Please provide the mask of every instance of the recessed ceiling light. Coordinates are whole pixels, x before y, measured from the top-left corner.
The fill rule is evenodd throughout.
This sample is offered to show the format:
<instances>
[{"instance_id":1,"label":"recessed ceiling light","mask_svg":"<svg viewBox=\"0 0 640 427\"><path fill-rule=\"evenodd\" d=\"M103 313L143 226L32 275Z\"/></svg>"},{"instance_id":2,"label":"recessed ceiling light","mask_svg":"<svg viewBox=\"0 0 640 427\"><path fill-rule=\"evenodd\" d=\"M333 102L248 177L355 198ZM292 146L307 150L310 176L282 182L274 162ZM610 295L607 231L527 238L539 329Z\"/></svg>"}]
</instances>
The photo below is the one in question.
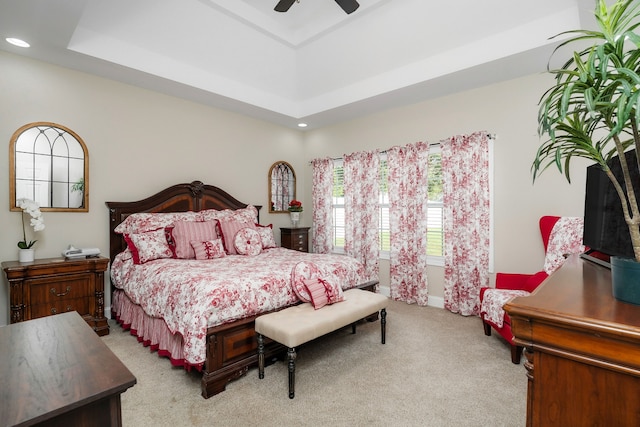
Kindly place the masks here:
<instances>
[{"instance_id":1,"label":"recessed ceiling light","mask_svg":"<svg viewBox=\"0 0 640 427\"><path fill-rule=\"evenodd\" d=\"M6 38L6 41L11 44L16 46L26 48L30 47L30 44L22 40L17 38L13 38L9 37L10 38Z\"/></svg>"},{"instance_id":2,"label":"recessed ceiling light","mask_svg":"<svg viewBox=\"0 0 640 427\"><path fill-rule=\"evenodd\" d=\"M305 123L298 123L298 127L302 128L307 127L307 124Z\"/></svg>"}]
</instances>

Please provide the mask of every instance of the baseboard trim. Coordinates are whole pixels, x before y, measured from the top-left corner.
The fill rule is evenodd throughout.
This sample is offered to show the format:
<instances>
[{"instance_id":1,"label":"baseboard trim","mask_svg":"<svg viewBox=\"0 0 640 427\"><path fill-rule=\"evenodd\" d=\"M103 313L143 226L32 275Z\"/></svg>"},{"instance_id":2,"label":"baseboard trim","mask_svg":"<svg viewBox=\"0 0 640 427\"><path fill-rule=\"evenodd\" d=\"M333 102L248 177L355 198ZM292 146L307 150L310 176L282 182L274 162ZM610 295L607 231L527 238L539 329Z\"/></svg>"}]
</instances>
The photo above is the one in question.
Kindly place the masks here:
<instances>
[{"instance_id":1,"label":"baseboard trim","mask_svg":"<svg viewBox=\"0 0 640 427\"><path fill-rule=\"evenodd\" d=\"M428 306L433 307L440 308L444 309L444 297L430 296L428 298ZM390 297L390 288L387 286L380 285L379 288L380 293L388 297Z\"/></svg>"}]
</instances>

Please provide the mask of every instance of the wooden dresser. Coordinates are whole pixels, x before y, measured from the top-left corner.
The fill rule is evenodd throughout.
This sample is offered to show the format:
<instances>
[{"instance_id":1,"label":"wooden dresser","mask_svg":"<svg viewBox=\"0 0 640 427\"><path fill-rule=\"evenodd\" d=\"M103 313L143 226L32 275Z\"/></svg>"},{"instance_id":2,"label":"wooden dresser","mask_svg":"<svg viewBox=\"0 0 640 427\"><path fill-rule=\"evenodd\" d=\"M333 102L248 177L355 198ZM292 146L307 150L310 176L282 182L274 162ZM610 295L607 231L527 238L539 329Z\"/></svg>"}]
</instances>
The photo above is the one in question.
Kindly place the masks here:
<instances>
[{"instance_id":1,"label":"wooden dresser","mask_svg":"<svg viewBox=\"0 0 640 427\"><path fill-rule=\"evenodd\" d=\"M640 307L615 300L612 296L610 270L573 256L557 271L548 278L531 296L516 298L504 307L512 318L512 330L517 343L525 347L525 363L528 381L527 426L617 426L640 426Z\"/></svg>"},{"instance_id":2,"label":"wooden dresser","mask_svg":"<svg viewBox=\"0 0 640 427\"><path fill-rule=\"evenodd\" d=\"M292 249L303 252L309 252L308 245L309 244L308 237L310 227L299 227L297 228L280 228L281 232L281 247Z\"/></svg>"},{"instance_id":3,"label":"wooden dresser","mask_svg":"<svg viewBox=\"0 0 640 427\"><path fill-rule=\"evenodd\" d=\"M2 383L0 390L0 426L29 426L33 425L48 426L122 426L121 411L121 394L136 383L136 378L76 312L41 318L0 327L0 346L2 353L0 360L0 376Z\"/></svg>"},{"instance_id":4,"label":"wooden dresser","mask_svg":"<svg viewBox=\"0 0 640 427\"><path fill-rule=\"evenodd\" d=\"M2 267L7 277L9 285L10 324L69 311L77 311L94 330L99 335L108 335L109 328L104 311L104 276L109 260L103 256L83 259L69 260L62 258L37 259L33 262L23 263L16 261L3 262Z\"/></svg>"}]
</instances>

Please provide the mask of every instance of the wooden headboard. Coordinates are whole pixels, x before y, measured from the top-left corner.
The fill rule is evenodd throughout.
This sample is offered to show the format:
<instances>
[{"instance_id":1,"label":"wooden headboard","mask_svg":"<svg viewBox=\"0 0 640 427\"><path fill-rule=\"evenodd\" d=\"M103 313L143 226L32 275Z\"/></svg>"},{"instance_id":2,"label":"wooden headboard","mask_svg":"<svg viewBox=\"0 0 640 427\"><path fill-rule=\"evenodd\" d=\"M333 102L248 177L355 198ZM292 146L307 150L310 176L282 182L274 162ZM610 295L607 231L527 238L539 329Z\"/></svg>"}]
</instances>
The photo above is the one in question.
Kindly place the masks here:
<instances>
[{"instance_id":1,"label":"wooden headboard","mask_svg":"<svg viewBox=\"0 0 640 427\"><path fill-rule=\"evenodd\" d=\"M167 188L147 198L138 201L128 202L106 202L109 212L110 258L112 262L116 255L126 249L126 243L122 235L114 232L115 228L128 216L134 213L143 213L200 211L207 209L241 209L249 205L239 201L218 187L204 184L200 181L194 181L190 183L177 184ZM259 213L261 206L254 205Z\"/></svg>"}]
</instances>

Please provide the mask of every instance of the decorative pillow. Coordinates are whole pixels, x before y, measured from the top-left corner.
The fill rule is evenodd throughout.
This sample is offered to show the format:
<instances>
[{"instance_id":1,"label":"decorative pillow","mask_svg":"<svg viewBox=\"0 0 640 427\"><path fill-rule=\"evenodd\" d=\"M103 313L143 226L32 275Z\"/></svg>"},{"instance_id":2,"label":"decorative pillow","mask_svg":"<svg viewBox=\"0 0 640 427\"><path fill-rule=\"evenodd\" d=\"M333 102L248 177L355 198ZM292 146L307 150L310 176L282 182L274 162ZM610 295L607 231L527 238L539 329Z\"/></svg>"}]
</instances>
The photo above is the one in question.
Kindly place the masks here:
<instances>
[{"instance_id":1,"label":"decorative pillow","mask_svg":"<svg viewBox=\"0 0 640 427\"><path fill-rule=\"evenodd\" d=\"M259 233L254 229L246 227L237 232L234 238L234 245L236 252L240 255L256 256L260 254L262 250L262 242Z\"/></svg>"},{"instance_id":2,"label":"decorative pillow","mask_svg":"<svg viewBox=\"0 0 640 427\"><path fill-rule=\"evenodd\" d=\"M190 243L194 251L196 260L200 260L221 258L226 256L222 243L221 239L215 239L213 240L205 241L203 242L193 241Z\"/></svg>"},{"instance_id":3,"label":"decorative pillow","mask_svg":"<svg viewBox=\"0 0 640 427\"><path fill-rule=\"evenodd\" d=\"M344 293L340 284L340 281L337 275L331 273L325 275L318 279L325 287L328 302L327 303L328 305L345 300Z\"/></svg>"},{"instance_id":4,"label":"decorative pillow","mask_svg":"<svg viewBox=\"0 0 640 427\"><path fill-rule=\"evenodd\" d=\"M200 212L203 221L216 220L221 220L226 221L233 220L237 221L255 223L257 222L258 212L256 208L252 205L248 205L247 207L235 210L229 209L220 210L210 209L204 210Z\"/></svg>"},{"instance_id":5,"label":"decorative pillow","mask_svg":"<svg viewBox=\"0 0 640 427\"><path fill-rule=\"evenodd\" d=\"M275 248L276 246L272 228L272 224L266 225L255 224L258 234L259 232L262 243L262 249Z\"/></svg>"},{"instance_id":6,"label":"decorative pillow","mask_svg":"<svg viewBox=\"0 0 640 427\"><path fill-rule=\"evenodd\" d=\"M157 213L135 213L130 215L115 228L114 232L121 234L141 233L169 226L177 221L202 221L202 217L199 212L187 211L189 212Z\"/></svg>"},{"instance_id":7,"label":"decorative pillow","mask_svg":"<svg viewBox=\"0 0 640 427\"><path fill-rule=\"evenodd\" d=\"M304 285L306 289L310 296L311 302L315 309L319 309L326 305L327 305L328 301L326 289L324 284L320 280L316 278L317 279L307 279L303 280Z\"/></svg>"},{"instance_id":8,"label":"decorative pillow","mask_svg":"<svg viewBox=\"0 0 640 427\"><path fill-rule=\"evenodd\" d=\"M175 258L175 248L176 246L175 241L173 235L173 231L174 227L173 224L164 228L165 234L166 239L168 244L171 249L173 256L171 257Z\"/></svg>"},{"instance_id":9,"label":"decorative pillow","mask_svg":"<svg viewBox=\"0 0 640 427\"><path fill-rule=\"evenodd\" d=\"M292 270L291 275L291 281L294 292L302 302L311 302L311 297L304 283L304 280L317 279L320 275L320 271L317 265L311 262L302 261L297 263Z\"/></svg>"},{"instance_id":10,"label":"decorative pillow","mask_svg":"<svg viewBox=\"0 0 640 427\"><path fill-rule=\"evenodd\" d=\"M156 230L140 233L125 234L124 237L129 249L132 254L133 260L135 264L142 264L152 260L163 258L171 258L173 254L166 240L164 227Z\"/></svg>"},{"instance_id":11,"label":"decorative pillow","mask_svg":"<svg viewBox=\"0 0 640 427\"><path fill-rule=\"evenodd\" d=\"M218 227L219 231L225 250L228 254L233 255L237 254L234 243L237 232L244 228L248 228L255 229L254 222L244 222L233 220L218 220Z\"/></svg>"},{"instance_id":12,"label":"decorative pillow","mask_svg":"<svg viewBox=\"0 0 640 427\"><path fill-rule=\"evenodd\" d=\"M183 221L179 221L174 224L172 235L175 245L175 257L182 259L192 259L196 257L191 243L192 241L203 242L217 239L218 237L216 225L217 221L191 222Z\"/></svg>"}]
</instances>

